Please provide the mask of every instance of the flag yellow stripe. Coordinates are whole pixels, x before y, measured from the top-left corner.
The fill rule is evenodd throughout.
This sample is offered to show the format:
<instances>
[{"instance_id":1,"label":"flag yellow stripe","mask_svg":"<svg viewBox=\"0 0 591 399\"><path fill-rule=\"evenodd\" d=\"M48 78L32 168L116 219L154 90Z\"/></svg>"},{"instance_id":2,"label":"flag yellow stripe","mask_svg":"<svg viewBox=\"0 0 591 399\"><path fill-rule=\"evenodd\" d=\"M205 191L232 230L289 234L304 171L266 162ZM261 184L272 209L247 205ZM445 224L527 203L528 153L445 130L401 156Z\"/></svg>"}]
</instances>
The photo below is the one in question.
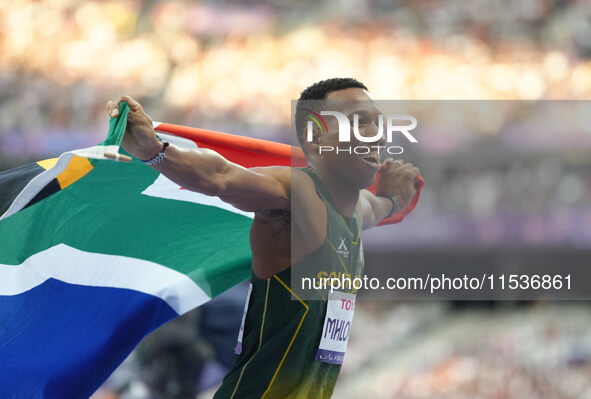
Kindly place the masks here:
<instances>
[{"instance_id":1,"label":"flag yellow stripe","mask_svg":"<svg viewBox=\"0 0 591 399\"><path fill-rule=\"evenodd\" d=\"M93 169L92 165L88 159L76 156L74 156L70 161L67 168L57 176L57 179L61 189L65 188L79 179L85 175Z\"/></svg>"},{"instance_id":2,"label":"flag yellow stripe","mask_svg":"<svg viewBox=\"0 0 591 399\"><path fill-rule=\"evenodd\" d=\"M47 170L53 167L57 163L58 159L59 158L51 158L53 159L48 159L40 161L37 162L37 164L46 170Z\"/></svg>"}]
</instances>

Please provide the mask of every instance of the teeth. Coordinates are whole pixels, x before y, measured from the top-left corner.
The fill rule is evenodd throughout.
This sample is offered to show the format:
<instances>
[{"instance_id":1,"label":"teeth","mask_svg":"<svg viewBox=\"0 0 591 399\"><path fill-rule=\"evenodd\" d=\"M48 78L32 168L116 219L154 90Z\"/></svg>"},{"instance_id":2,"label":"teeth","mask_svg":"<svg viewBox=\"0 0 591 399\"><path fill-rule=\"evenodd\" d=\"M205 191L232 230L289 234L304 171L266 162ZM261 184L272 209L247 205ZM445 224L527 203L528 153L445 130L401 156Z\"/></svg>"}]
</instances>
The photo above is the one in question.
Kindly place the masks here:
<instances>
[{"instance_id":1,"label":"teeth","mask_svg":"<svg viewBox=\"0 0 591 399\"><path fill-rule=\"evenodd\" d=\"M370 153L362 156L363 159L367 161L378 163L379 163L379 154L375 153Z\"/></svg>"}]
</instances>

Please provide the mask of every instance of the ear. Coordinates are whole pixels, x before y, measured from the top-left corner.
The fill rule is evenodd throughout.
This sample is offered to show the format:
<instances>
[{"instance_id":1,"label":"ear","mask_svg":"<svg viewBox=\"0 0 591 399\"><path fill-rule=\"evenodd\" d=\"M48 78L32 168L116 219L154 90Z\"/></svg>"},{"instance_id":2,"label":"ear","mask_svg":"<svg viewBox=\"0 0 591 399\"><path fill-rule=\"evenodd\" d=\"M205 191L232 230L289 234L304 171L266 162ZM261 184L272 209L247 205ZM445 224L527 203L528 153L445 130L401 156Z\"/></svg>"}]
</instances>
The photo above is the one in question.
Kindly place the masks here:
<instances>
[{"instance_id":1,"label":"ear","mask_svg":"<svg viewBox=\"0 0 591 399\"><path fill-rule=\"evenodd\" d=\"M308 130L306 129L304 133L304 140L305 146L312 149L314 152L320 144L320 142L322 137L322 133L320 129L314 124L312 124L312 140L308 142Z\"/></svg>"},{"instance_id":2,"label":"ear","mask_svg":"<svg viewBox=\"0 0 591 399\"><path fill-rule=\"evenodd\" d=\"M322 131L315 125L313 125L312 134L313 135L311 143L318 145L320 140L322 136Z\"/></svg>"}]
</instances>

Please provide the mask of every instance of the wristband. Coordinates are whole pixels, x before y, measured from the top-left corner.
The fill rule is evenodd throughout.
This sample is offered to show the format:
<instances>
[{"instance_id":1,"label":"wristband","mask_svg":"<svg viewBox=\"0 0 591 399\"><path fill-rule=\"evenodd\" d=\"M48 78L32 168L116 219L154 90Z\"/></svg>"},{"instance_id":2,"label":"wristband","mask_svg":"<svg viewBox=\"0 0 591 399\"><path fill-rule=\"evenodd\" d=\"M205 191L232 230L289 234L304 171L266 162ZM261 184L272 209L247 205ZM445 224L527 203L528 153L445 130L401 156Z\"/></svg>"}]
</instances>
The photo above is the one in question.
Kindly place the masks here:
<instances>
[{"instance_id":1,"label":"wristband","mask_svg":"<svg viewBox=\"0 0 591 399\"><path fill-rule=\"evenodd\" d=\"M162 150L152 158L148 160L143 160L144 163L149 166L154 166L162 161L165 157L165 153L164 153L166 149L169 145L169 143L167 142L162 141L163 145Z\"/></svg>"},{"instance_id":2,"label":"wristband","mask_svg":"<svg viewBox=\"0 0 591 399\"><path fill-rule=\"evenodd\" d=\"M383 219L388 218L393 215L393 214L399 210L399 205L398 201L396 197L392 195L382 194L375 194L376 197L382 197L387 198L391 200L393 205L391 212L386 216Z\"/></svg>"}]
</instances>

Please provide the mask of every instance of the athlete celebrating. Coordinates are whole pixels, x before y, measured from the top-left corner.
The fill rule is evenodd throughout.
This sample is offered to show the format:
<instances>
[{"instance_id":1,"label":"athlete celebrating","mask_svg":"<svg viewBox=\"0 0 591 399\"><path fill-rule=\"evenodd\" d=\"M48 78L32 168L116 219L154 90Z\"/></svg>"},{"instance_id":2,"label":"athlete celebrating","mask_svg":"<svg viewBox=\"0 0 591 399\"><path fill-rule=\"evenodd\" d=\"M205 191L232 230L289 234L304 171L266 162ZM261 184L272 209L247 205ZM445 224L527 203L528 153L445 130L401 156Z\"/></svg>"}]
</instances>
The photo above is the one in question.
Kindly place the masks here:
<instances>
[{"instance_id":1,"label":"athlete celebrating","mask_svg":"<svg viewBox=\"0 0 591 399\"><path fill-rule=\"evenodd\" d=\"M151 160L150 165L184 188L220 198L239 209L255 213L250 235L252 258L251 288L236 349L237 359L216 394L215 399L288 398L330 398L341 367L353 310L354 293L338 291L315 300L303 300L291 290L291 271L314 267L326 274L345 270L352 277L360 275L363 267L361 231L376 225L384 218L405 207L416 192L414 182L420 171L411 164L388 159L380 165L378 152L360 155L344 153L319 154L320 146L338 147L338 123L328 123L324 133L314 125L310 141L306 131L305 105L308 99L323 103L346 115L355 113L363 116L358 130L364 136L375 137L378 131L377 121L380 114L363 84L353 79L334 78L316 83L301 93L296 112L296 132L308 163L308 168L270 167L244 168L207 149L185 150L159 141L152 127L152 122L139 103L127 96L106 105L111 117L117 116L119 103L124 100L129 106L128 125L122 145L132 155L143 160ZM376 196L364 189L373 183L381 168Z\"/></svg>"}]
</instances>

